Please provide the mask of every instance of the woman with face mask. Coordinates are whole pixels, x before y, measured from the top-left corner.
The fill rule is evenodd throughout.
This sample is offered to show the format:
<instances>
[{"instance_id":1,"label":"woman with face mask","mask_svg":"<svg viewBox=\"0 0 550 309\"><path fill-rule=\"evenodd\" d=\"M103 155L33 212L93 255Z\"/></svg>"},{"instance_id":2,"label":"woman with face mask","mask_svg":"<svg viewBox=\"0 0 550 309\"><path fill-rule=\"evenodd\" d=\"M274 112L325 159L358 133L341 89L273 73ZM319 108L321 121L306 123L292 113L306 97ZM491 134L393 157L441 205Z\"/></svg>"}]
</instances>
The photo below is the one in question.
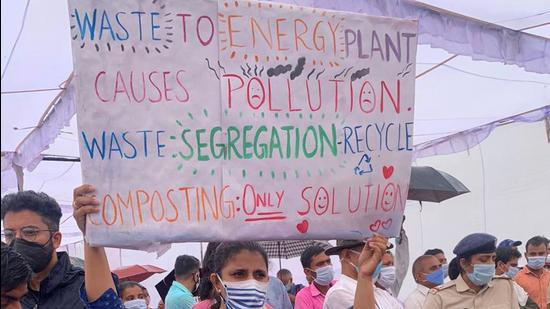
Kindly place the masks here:
<instances>
[{"instance_id":1,"label":"woman with face mask","mask_svg":"<svg viewBox=\"0 0 550 309\"><path fill-rule=\"evenodd\" d=\"M271 307L266 304L266 298L268 282L269 278L268 273L268 259L264 249L255 242L230 242L226 243L222 243L217 247L213 256L211 264L213 272L210 275L210 281L212 285L213 299L202 302L193 308L232 309L270 309Z\"/></svg>"},{"instance_id":2,"label":"woman with face mask","mask_svg":"<svg viewBox=\"0 0 550 309\"><path fill-rule=\"evenodd\" d=\"M122 300L125 309L140 309L147 308L147 299L146 301L147 296L145 292L143 287L138 282L130 281L126 281L121 283L119 287L120 293L120 297Z\"/></svg>"},{"instance_id":3,"label":"woman with face mask","mask_svg":"<svg viewBox=\"0 0 550 309\"><path fill-rule=\"evenodd\" d=\"M459 242L453 251L456 255L449 265L449 275L453 280L429 291L423 309L464 308L519 308L516 293L510 278L506 277L495 277L495 263L496 237L483 233L476 233L467 236Z\"/></svg>"}]
</instances>

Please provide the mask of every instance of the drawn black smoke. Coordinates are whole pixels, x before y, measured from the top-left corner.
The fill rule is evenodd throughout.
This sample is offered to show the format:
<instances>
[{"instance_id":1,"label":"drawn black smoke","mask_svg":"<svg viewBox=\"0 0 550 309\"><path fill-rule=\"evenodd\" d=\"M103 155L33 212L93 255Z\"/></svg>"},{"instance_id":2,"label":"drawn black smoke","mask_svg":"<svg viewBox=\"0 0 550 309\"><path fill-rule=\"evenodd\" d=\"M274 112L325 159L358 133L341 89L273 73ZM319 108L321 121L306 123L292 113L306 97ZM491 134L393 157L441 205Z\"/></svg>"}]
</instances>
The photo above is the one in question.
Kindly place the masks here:
<instances>
[{"instance_id":1,"label":"drawn black smoke","mask_svg":"<svg viewBox=\"0 0 550 309\"><path fill-rule=\"evenodd\" d=\"M302 57L298 59L298 62L293 72L290 73L290 77L292 81L293 80L297 77L301 75L303 71L305 63L306 63L306 58L304 57Z\"/></svg>"},{"instance_id":2,"label":"drawn black smoke","mask_svg":"<svg viewBox=\"0 0 550 309\"><path fill-rule=\"evenodd\" d=\"M365 68L367 69L362 69L355 72L351 75L351 81L356 81L354 80L360 79L366 75L369 74L370 70L370 68Z\"/></svg>"},{"instance_id":3,"label":"drawn black smoke","mask_svg":"<svg viewBox=\"0 0 550 309\"><path fill-rule=\"evenodd\" d=\"M269 68L267 71L267 75L270 77L277 76L288 72L292 69L292 65L290 64L288 64L284 66L282 65L277 65L277 66L273 68Z\"/></svg>"}]
</instances>

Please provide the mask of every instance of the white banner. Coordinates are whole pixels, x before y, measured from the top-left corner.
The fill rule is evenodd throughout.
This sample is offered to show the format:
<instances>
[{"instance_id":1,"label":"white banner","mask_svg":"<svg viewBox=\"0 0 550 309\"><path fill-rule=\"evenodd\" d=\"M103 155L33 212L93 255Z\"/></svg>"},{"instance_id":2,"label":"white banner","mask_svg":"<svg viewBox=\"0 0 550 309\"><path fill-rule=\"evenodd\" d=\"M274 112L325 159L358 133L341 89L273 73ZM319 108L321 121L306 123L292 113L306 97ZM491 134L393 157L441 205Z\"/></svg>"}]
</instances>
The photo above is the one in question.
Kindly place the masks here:
<instances>
[{"instance_id":1,"label":"white banner","mask_svg":"<svg viewBox=\"0 0 550 309\"><path fill-rule=\"evenodd\" d=\"M130 248L143 248L154 243L223 240L316 239L362 238L375 232L394 237L398 233L407 195L412 149L416 42L416 22L263 2L243 1L71 1L70 6L75 74L77 85L77 112L84 183L96 185L102 211L89 219L87 236L92 244Z\"/></svg>"}]
</instances>

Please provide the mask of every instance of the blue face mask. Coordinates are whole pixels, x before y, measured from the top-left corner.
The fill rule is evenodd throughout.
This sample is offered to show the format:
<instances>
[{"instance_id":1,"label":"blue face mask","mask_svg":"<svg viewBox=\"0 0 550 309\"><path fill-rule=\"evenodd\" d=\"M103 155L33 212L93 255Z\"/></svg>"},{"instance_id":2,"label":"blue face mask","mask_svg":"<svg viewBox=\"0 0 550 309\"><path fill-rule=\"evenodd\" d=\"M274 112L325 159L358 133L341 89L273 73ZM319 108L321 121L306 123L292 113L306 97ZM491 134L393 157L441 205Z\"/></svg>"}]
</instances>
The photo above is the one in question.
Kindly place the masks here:
<instances>
[{"instance_id":1,"label":"blue face mask","mask_svg":"<svg viewBox=\"0 0 550 309\"><path fill-rule=\"evenodd\" d=\"M329 286L332 281L333 281L334 277L334 271L331 265L330 265L323 267L319 268L315 271L314 271L316 275L314 282L322 286Z\"/></svg>"},{"instance_id":2,"label":"blue face mask","mask_svg":"<svg viewBox=\"0 0 550 309\"><path fill-rule=\"evenodd\" d=\"M426 278L426 281L437 286L442 285L444 282L444 271L442 267L426 275L425 280Z\"/></svg>"},{"instance_id":3,"label":"blue face mask","mask_svg":"<svg viewBox=\"0 0 550 309\"><path fill-rule=\"evenodd\" d=\"M545 256L537 256L533 257L528 257L528 264L529 268L536 270L542 269L544 267L546 260L547 257Z\"/></svg>"},{"instance_id":4,"label":"blue face mask","mask_svg":"<svg viewBox=\"0 0 550 309\"><path fill-rule=\"evenodd\" d=\"M510 278L514 278L517 273L519 272L519 268L511 266L510 266L505 274L506 276Z\"/></svg>"},{"instance_id":5,"label":"blue face mask","mask_svg":"<svg viewBox=\"0 0 550 309\"><path fill-rule=\"evenodd\" d=\"M483 286L490 282L494 276L496 271L494 264L474 264L473 267L474 269L472 273L467 273L469 280L473 283L478 286Z\"/></svg>"},{"instance_id":6,"label":"blue face mask","mask_svg":"<svg viewBox=\"0 0 550 309\"><path fill-rule=\"evenodd\" d=\"M227 309L249 309L247 308L258 309L263 308L266 301L266 297L268 284L267 282L261 282L254 280L250 280L235 282L223 282L218 274L218 278L224 287L226 296L224 300Z\"/></svg>"}]
</instances>

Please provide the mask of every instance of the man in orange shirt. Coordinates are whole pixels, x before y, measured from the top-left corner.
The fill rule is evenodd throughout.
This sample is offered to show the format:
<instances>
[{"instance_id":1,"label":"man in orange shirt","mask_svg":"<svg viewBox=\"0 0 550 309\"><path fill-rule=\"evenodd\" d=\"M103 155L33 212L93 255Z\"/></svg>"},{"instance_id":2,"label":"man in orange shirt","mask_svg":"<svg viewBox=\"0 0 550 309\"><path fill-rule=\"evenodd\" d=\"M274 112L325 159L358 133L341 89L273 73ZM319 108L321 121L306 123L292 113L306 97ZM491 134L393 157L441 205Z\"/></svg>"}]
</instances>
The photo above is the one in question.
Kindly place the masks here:
<instances>
[{"instance_id":1,"label":"man in orange shirt","mask_svg":"<svg viewBox=\"0 0 550 309\"><path fill-rule=\"evenodd\" d=\"M546 308L547 304L547 291L550 280L550 271L544 269L547 256L549 241L544 237L540 236L536 236L530 239L529 239L526 245L526 251L525 256L528 262L526 266L516 275L515 280L528 294L532 300L534 300L540 308Z\"/></svg>"}]
</instances>

